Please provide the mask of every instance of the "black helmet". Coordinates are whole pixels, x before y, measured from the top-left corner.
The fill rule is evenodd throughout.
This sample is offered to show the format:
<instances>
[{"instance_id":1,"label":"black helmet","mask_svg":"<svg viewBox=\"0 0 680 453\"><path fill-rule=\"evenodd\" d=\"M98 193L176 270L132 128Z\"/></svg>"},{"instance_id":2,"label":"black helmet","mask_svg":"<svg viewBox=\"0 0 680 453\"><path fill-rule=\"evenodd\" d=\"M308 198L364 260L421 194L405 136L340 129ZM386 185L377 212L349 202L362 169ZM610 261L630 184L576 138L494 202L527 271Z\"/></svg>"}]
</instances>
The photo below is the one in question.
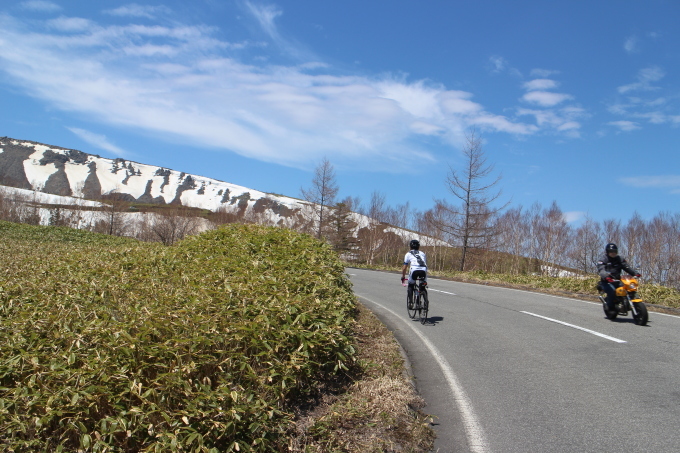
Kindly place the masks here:
<instances>
[{"instance_id":1,"label":"black helmet","mask_svg":"<svg viewBox=\"0 0 680 453\"><path fill-rule=\"evenodd\" d=\"M617 253L618 253L618 248L616 244L614 243L608 243L605 247L605 252L608 253L612 252Z\"/></svg>"},{"instance_id":2,"label":"black helmet","mask_svg":"<svg viewBox=\"0 0 680 453\"><path fill-rule=\"evenodd\" d=\"M409 245L412 250L418 250L420 246L420 245L419 241L414 239L410 241Z\"/></svg>"}]
</instances>

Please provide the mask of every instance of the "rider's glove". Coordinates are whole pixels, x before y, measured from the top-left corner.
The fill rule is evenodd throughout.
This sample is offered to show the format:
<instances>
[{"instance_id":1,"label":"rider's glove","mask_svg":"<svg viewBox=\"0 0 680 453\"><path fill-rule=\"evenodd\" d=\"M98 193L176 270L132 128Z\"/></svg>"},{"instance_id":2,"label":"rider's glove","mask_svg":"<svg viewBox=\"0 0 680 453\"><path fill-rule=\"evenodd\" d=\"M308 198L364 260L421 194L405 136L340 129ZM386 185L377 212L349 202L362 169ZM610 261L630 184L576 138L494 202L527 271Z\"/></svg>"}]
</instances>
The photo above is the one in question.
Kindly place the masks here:
<instances>
[{"instance_id":1,"label":"rider's glove","mask_svg":"<svg viewBox=\"0 0 680 453\"><path fill-rule=\"evenodd\" d=\"M607 276L605 280L610 283L614 282L614 280L611 276Z\"/></svg>"},{"instance_id":2,"label":"rider's glove","mask_svg":"<svg viewBox=\"0 0 680 453\"><path fill-rule=\"evenodd\" d=\"M635 274L635 277L641 277L641 275L642 274L639 273Z\"/></svg>"}]
</instances>

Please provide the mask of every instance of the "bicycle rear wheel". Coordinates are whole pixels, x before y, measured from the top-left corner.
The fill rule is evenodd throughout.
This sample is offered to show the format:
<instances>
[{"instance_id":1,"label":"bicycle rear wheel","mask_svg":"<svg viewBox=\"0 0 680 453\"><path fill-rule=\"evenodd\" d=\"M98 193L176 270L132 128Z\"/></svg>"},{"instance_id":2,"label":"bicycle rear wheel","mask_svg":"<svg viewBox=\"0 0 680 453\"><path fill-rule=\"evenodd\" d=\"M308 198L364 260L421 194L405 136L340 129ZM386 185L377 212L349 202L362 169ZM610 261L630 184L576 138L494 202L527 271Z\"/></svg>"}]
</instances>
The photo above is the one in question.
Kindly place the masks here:
<instances>
[{"instance_id":1,"label":"bicycle rear wheel","mask_svg":"<svg viewBox=\"0 0 680 453\"><path fill-rule=\"evenodd\" d=\"M420 320L421 324L425 324L427 321L429 305L429 301L427 291L423 290L421 293L420 316Z\"/></svg>"},{"instance_id":2,"label":"bicycle rear wheel","mask_svg":"<svg viewBox=\"0 0 680 453\"><path fill-rule=\"evenodd\" d=\"M415 304L416 296L416 292L414 289L413 293L413 297L411 302L409 304L408 297L408 291L407 294L407 310L408 314L411 319L415 318L417 310L416 309L416 302Z\"/></svg>"}]
</instances>

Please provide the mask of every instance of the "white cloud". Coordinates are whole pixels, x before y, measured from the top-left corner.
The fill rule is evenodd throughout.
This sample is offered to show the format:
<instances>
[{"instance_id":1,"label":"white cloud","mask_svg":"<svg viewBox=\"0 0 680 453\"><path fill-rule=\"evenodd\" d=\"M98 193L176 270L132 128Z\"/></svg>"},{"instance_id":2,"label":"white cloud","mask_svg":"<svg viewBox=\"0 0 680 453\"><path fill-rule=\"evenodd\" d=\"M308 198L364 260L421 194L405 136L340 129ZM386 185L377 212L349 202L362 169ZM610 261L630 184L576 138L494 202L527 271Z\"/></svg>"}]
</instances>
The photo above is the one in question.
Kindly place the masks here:
<instances>
[{"instance_id":1,"label":"white cloud","mask_svg":"<svg viewBox=\"0 0 680 453\"><path fill-rule=\"evenodd\" d=\"M675 193L680 187L680 175L658 175L656 176L644 176L626 177L619 179L623 184L634 187L643 188L672 189Z\"/></svg>"},{"instance_id":2,"label":"white cloud","mask_svg":"<svg viewBox=\"0 0 680 453\"><path fill-rule=\"evenodd\" d=\"M252 158L294 166L303 166L321 156L333 154L338 160L372 162L375 167L389 168L405 162L404 156L417 154L430 159L428 148L434 137L448 145L459 145L464 130L473 124L489 131L520 135L535 134L544 128L578 129L564 118L554 124L535 125L489 112L467 92L451 90L423 81L410 82L389 76L358 76L336 75L331 68L315 59L291 66L245 64L234 57L232 51L238 44L220 41L211 27L176 24L171 26L147 25L104 25L66 17L50 24L71 33L52 32L55 28L41 27L39 33L6 16L0 16L0 70L21 90L55 108L87 116L89 120L108 126L141 131L171 140L179 140L231 151ZM117 154L125 152L100 135L72 128L81 138ZM272 22L280 13L277 9L259 10L264 24Z\"/></svg>"},{"instance_id":3,"label":"white cloud","mask_svg":"<svg viewBox=\"0 0 680 453\"><path fill-rule=\"evenodd\" d=\"M574 131L580 129L581 125L581 124L575 121L568 121L559 125L557 128L558 131Z\"/></svg>"},{"instance_id":4,"label":"white cloud","mask_svg":"<svg viewBox=\"0 0 680 453\"><path fill-rule=\"evenodd\" d=\"M493 56L489 58L490 70L493 74L507 73L516 77L521 78L522 76L521 72L517 69L510 66L508 62L504 57L498 56Z\"/></svg>"},{"instance_id":5,"label":"white cloud","mask_svg":"<svg viewBox=\"0 0 680 453\"><path fill-rule=\"evenodd\" d=\"M502 57L498 56L493 56L489 58L489 62L491 63L492 67L492 72L498 73L502 72L506 69L507 65L507 61Z\"/></svg>"},{"instance_id":6,"label":"white cloud","mask_svg":"<svg viewBox=\"0 0 680 453\"><path fill-rule=\"evenodd\" d=\"M531 70L530 75L533 77L543 78L547 78L560 73L560 72L561 71L536 68Z\"/></svg>"},{"instance_id":7,"label":"white cloud","mask_svg":"<svg viewBox=\"0 0 680 453\"><path fill-rule=\"evenodd\" d=\"M249 13L252 15L263 30L277 47L282 50L288 55L301 61L318 60L314 54L303 46L288 39L284 38L278 30L275 20L283 14L282 10L273 5L269 5L257 4L246 0L244 4Z\"/></svg>"},{"instance_id":8,"label":"white cloud","mask_svg":"<svg viewBox=\"0 0 680 453\"><path fill-rule=\"evenodd\" d=\"M627 131L625 132L636 130L641 128L638 123L631 121L623 120L619 120L621 121L615 121L607 123L609 125L616 127L622 131Z\"/></svg>"},{"instance_id":9,"label":"white cloud","mask_svg":"<svg viewBox=\"0 0 680 453\"><path fill-rule=\"evenodd\" d=\"M53 2L45 0L31 0L27 1L23 1L18 5L23 9L40 12L55 12L61 10L61 7L57 4Z\"/></svg>"},{"instance_id":10,"label":"white cloud","mask_svg":"<svg viewBox=\"0 0 680 453\"><path fill-rule=\"evenodd\" d=\"M474 117L469 120L471 125L476 126L481 126L493 130L520 135L529 135L538 132L539 128L533 125L513 122L503 116L490 114L482 114Z\"/></svg>"},{"instance_id":11,"label":"white cloud","mask_svg":"<svg viewBox=\"0 0 680 453\"><path fill-rule=\"evenodd\" d=\"M424 135L438 135L446 131L442 127L432 124L427 123L420 121L416 121L410 125L410 128L416 133Z\"/></svg>"},{"instance_id":12,"label":"white cloud","mask_svg":"<svg viewBox=\"0 0 680 453\"><path fill-rule=\"evenodd\" d=\"M134 3L116 8L102 11L106 14L122 17L141 17L151 19L156 18L158 14L167 14L171 12L169 8L163 5L155 6L134 4Z\"/></svg>"},{"instance_id":13,"label":"white cloud","mask_svg":"<svg viewBox=\"0 0 680 453\"><path fill-rule=\"evenodd\" d=\"M87 19L79 18L74 18L61 17L47 21L47 25L51 28L57 30L67 32L80 32L89 30L93 27L93 23Z\"/></svg>"},{"instance_id":14,"label":"white cloud","mask_svg":"<svg viewBox=\"0 0 680 453\"><path fill-rule=\"evenodd\" d=\"M563 219L568 223L570 223L577 222L586 217L587 213L583 211L572 211L568 212L564 212L563 215Z\"/></svg>"},{"instance_id":15,"label":"white cloud","mask_svg":"<svg viewBox=\"0 0 680 453\"><path fill-rule=\"evenodd\" d=\"M561 93L557 93L542 91L530 91L523 96L522 100L545 107L552 107L557 105L565 101L574 98L570 95Z\"/></svg>"},{"instance_id":16,"label":"white cloud","mask_svg":"<svg viewBox=\"0 0 680 453\"><path fill-rule=\"evenodd\" d=\"M583 109L575 107L566 107L561 109L547 109L543 110L529 109L520 109L517 113L521 116L533 116L538 127L543 130L553 130L572 138L577 138L580 134L581 123L578 120L588 116Z\"/></svg>"},{"instance_id":17,"label":"white cloud","mask_svg":"<svg viewBox=\"0 0 680 453\"><path fill-rule=\"evenodd\" d=\"M246 1L246 5L255 18L257 19L261 26L270 36L273 40L280 40L281 38L276 27L275 22L276 18L283 14L281 10L272 5L262 5Z\"/></svg>"},{"instance_id":18,"label":"white cloud","mask_svg":"<svg viewBox=\"0 0 680 453\"><path fill-rule=\"evenodd\" d=\"M524 88L529 91L539 91L552 89L558 87L558 83L554 80L542 78L543 79L535 79L528 82L524 83Z\"/></svg>"},{"instance_id":19,"label":"white cloud","mask_svg":"<svg viewBox=\"0 0 680 453\"><path fill-rule=\"evenodd\" d=\"M640 70L637 76L638 82L619 87L618 91L623 94L632 91L649 91L659 89L655 87L651 84L660 80L665 77L665 73L659 66L652 66L641 70Z\"/></svg>"},{"instance_id":20,"label":"white cloud","mask_svg":"<svg viewBox=\"0 0 680 453\"><path fill-rule=\"evenodd\" d=\"M624 48L626 52L630 53L634 53L639 52L639 41L637 37L636 36L632 36L628 38L627 38L625 42L624 43Z\"/></svg>"},{"instance_id":21,"label":"white cloud","mask_svg":"<svg viewBox=\"0 0 680 453\"><path fill-rule=\"evenodd\" d=\"M79 137L88 143L99 148L110 152L118 156L122 157L127 155L127 152L109 142L106 136L98 134L93 133L89 131L78 128L67 128L72 132Z\"/></svg>"}]
</instances>

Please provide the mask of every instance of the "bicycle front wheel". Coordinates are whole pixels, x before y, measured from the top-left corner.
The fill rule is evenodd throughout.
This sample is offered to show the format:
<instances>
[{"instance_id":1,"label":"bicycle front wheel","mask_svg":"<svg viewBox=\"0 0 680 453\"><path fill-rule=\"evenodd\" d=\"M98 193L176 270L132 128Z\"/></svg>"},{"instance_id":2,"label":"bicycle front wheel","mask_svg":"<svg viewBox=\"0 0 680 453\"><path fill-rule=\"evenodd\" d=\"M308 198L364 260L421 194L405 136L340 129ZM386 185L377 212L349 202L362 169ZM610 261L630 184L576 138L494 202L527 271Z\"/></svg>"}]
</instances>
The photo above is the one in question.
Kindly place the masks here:
<instances>
[{"instance_id":1,"label":"bicycle front wheel","mask_svg":"<svg viewBox=\"0 0 680 453\"><path fill-rule=\"evenodd\" d=\"M429 301L427 291L422 291L421 293L420 314L420 320L421 324L425 324L427 321L429 305Z\"/></svg>"}]
</instances>

